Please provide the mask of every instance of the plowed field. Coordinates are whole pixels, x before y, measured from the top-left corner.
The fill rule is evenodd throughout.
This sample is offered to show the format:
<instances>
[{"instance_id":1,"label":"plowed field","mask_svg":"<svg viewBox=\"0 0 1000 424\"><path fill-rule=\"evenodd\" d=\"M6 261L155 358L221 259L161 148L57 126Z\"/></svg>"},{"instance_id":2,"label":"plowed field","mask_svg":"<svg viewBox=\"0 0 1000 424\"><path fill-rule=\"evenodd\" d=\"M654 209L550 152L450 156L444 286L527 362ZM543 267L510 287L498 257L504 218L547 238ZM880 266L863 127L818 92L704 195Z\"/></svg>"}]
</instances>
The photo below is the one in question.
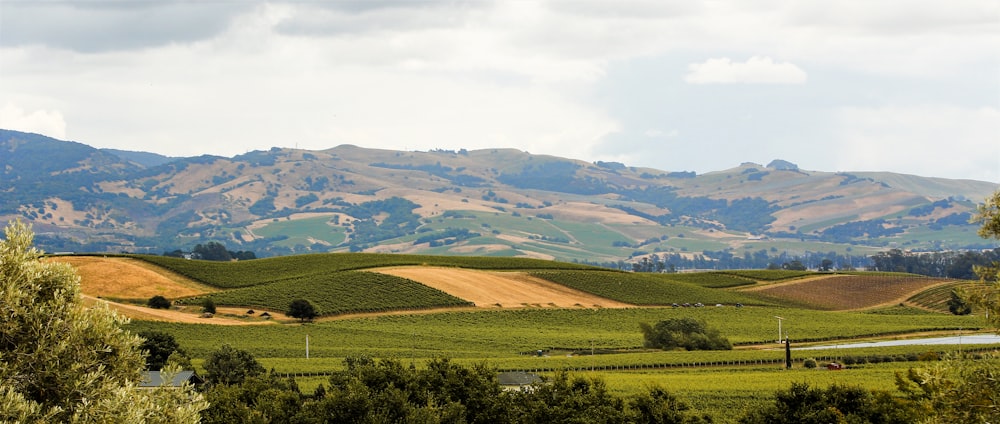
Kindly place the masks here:
<instances>
[{"instance_id":1,"label":"plowed field","mask_svg":"<svg viewBox=\"0 0 1000 424\"><path fill-rule=\"evenodd\" d=\"M864 309L895 304L904 302L913 295L933 286L944 284L951 281L927 277L907 276L859 275L832 275L825 277L813 278L769 285L748 290L775 299L789 301L819 309L830 310L847 310Z\"/></svg>"}]
</instances>

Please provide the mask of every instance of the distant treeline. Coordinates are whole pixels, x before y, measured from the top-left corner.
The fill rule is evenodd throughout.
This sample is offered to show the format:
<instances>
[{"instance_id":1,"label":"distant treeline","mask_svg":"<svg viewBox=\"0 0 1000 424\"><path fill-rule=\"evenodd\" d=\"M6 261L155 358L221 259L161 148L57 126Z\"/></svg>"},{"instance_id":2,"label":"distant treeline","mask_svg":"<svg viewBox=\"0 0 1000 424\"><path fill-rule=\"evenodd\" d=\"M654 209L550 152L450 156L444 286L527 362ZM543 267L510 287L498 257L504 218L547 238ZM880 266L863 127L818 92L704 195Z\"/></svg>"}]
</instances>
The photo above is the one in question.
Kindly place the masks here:
<instances>
[{"instance_id":1,"label":"distant treeline","mask_svg":"<svg viewBox=\"0 0 1000 424\"><path fill-rule=\"evenodd\" d=\"M755 252L746 252L741 257L726 251L704 251L697 254L685 256L678 253L656 253L636 252L632 255L641 259L630 261L598 262L584 261L580 263L627 271L640 272L674 272L693 269L770 269L800 267L818 270L849 270L860 269L885 272L904 272L935 277L962 279L977 279L972 266L983 266L1000 260L1000 248L992 250L978 251L955 251L920 253L910 253L895 249L873 255L846 255L833 252L807 252L803 255L790 255L784 252L778 254L762 249Z\"/></svg>"}]
</instances>

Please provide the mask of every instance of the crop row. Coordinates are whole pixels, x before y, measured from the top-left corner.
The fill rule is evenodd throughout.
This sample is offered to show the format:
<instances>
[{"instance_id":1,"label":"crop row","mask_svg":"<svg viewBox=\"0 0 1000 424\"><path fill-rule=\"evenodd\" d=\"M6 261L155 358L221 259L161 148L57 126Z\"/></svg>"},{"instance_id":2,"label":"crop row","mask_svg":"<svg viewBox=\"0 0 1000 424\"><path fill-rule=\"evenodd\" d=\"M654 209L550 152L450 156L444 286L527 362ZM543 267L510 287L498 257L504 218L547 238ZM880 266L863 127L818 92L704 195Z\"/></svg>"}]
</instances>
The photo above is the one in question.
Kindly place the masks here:
<instances>
[{"instance_id":1,"label":"crop row","mask_svg":"<svg viewBox=\"0 0 1000 424\"><path fill-rule=\"evenodd\" d=\"M944 312L949 312L948 302L951 298L951 294L952 290L957 290L967 292L967 293L983 287L976 282L968 281L956 281L932 287L917 294L909 298L908 301L921 307Z\"/></svg>"},{"instance_id":2,"label":"crop row","mask_svg":"<svg viewBox=\"0 0 1000 424\"><path fill-rule=\"evenodd\" d=\"M667 274L665 277L671 280L699 285L699 286L711 288L726 288L743 286L755 284L755 280L748 277L741 276L723 272L700 272L698 273L683 273Z\"/></svg>"},{"instance_id":3,"label":"crop row","mask_svg":"<svg viewBox=\"0 0 1000 424\"><path fill-rule=\"evenodd\" d=\"M731 275L737 277L746 278L759 281L778 281L799 278L807 276L816 275L816 272L809 271L787 270L729 270L725 271L717 271L717 273Z\"/></svg>"},{"instance_id":4,"label":"crop row","mask_svg":"<svg viewBox=\"0 0 1000 424\"><path fill-rule=\"evenodd\" d=\"M692 283L676 281L671 274L627 273L616 272L578 271L533 271L531 275L579 290L607 298L637 305L665 305L690 303L717 304L762 303L744 294L708 288Z\"/></svg>"},{"instance_id":5,"label":"crop row","mask_svg":"<svg viewBox=\"0 0 1000 424\"><path fill-rule=\"evenodd\" d=\"M345 271L294 277L269 283L214 293L195 298L181 299L179 303L199 303L202 297L210 298L219 305L250 306L274 310L285 311L293 300L304 299L311 303L320 315L326 315L356 312L366 312L453 306L472 306L472 303L408 279L384 274L359 271Z\"/></svg>"},{"instance_id":6,"label":"crop row","mask_svg":"<svg viewBox=\"0 0 1000 424\"><path fill-rule=\"evenodd\" d=\"M896 274L892 275L870 274L852 275L832 275L828 278L791 284L775 285L765 288L757 293L769 298L792 302L818 309L836 310L864 308L905 299L908 295L939 284L942 280L928 277Z\"/></svg>"},{"instance_id":7,"label":"crop row","mask_svg":"<svg viewBox=\"0 0 1000 424\"><path fill-rule=\"evenodd\" d=\"M468 257L359 253L326 253L287 256L234 262L216 262L147 255L136 255L135 257L212 286L223 288L247 287L287 279L340 271L356 270L388 266L427 265L491 270L536 269L546 269L601 270L598 268L584 265L525 258L497 257Z\"/></svg>"}]
</instances>

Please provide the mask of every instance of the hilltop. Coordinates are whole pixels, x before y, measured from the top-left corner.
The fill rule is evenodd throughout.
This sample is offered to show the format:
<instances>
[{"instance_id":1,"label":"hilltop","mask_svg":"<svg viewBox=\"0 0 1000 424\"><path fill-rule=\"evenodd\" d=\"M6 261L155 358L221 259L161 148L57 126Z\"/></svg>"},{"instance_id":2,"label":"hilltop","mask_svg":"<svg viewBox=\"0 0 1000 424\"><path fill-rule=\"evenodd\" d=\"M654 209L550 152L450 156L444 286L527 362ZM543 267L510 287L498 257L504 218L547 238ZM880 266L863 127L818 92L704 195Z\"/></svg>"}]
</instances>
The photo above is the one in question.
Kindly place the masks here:
<instances>
[{"instance_id":1,"label":"hilltop","mask_svg":"<svg viewBox=\"0 0 1000 424\"><path fill-rule=\"evenodd\" d=\"M40 135L1 130L0 221L21 218L33 224L38 246L48 251L132 252L157 254L212 241L267 256L297 253L350 251L491 256L515 256L572 261L611 262L642 258L651 253L693 259L708 251L708 261L726 256L758 261L782 254L799 255L809 252L863 254L894 247L919 250L991 248L967 221L976 204L997 188L993 183L874 172L830 172L805 170L781 159L765 165L750 163L706 174L632 167L617 162L586 162L507 149L411 152L370 149L346 145L318 151L278 148L228 158L213 156L170 158L148 153L96 149L80 143L57 140Z\"/></svg>"}]
</instances>

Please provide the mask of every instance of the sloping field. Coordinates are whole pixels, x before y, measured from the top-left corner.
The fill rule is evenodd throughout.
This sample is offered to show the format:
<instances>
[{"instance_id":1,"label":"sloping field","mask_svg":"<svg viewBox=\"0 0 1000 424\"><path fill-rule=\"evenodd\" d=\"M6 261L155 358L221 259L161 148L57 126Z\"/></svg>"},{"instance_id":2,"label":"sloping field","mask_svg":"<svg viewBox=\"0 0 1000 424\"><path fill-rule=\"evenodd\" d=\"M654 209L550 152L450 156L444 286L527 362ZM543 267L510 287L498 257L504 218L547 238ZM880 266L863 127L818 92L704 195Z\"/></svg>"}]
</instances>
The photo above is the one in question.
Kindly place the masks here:
<instances>
[{"instance_id":1,"label":"sloping field","mask_svg":"<svg viewBox=\"0 0 1000 424\"><path fill-rule=\"evenodd\" d=\"M71 264L81 278L81 289L84 294L95 297L102 297L136 299L147 299L159 294L169 299L203 294L216 291L217 289L195 282L187 278L139 260L121 257L77 256L55 256L48 260Z\"/></svg>"},{"instance_id":2,"label":"sloping field","mask_svg":"<svg viewBox=\"0 0 1000 424\"><path fill-rule=\"evenodd\" d=\"M520 272L494 272L452 268L430 267L396 267L371 270L416 281L460 298L471 301L479 307L495 307L500 306L505 308L533 306L554 307L581 307L623 308L634 306L573 289Z\"/></svg>"},{"instance_id":3,"label":"sloping field","mask_svg":"<svg viewBox=\"0 0 1000 424\"><path fill-rule=\"evenodd\" d=\"M810 278L765 286L748 290L767 298L825 310L845 310L862 309L904 302L911 296L931 287L946 284L951 281L927 277L903 275L832 275L826 277Z\"/></svg>"}]
</instances>

